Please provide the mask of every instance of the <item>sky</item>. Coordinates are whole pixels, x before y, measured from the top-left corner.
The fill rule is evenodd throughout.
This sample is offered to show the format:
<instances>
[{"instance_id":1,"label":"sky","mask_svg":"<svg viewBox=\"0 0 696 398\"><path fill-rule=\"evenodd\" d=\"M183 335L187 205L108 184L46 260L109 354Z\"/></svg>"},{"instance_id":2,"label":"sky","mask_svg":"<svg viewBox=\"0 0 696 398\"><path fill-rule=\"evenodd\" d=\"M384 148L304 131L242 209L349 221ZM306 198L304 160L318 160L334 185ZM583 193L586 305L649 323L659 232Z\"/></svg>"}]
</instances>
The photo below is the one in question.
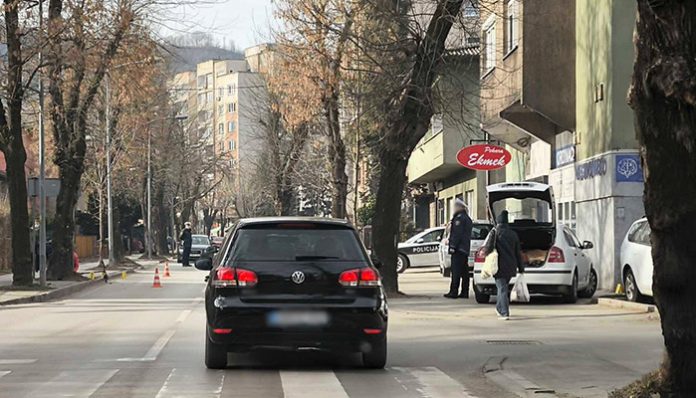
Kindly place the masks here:
<instances>
[{"instance_id":1,"label":"sky","mask_svg":"<svg viewBox=\"0 0 696 398\"><path fill-rule=\"evenodd\" d=\"M208 0L198 2L197 6L181 6L173 12L170 18L176 21L167 23L168 29L174 33L180 32L203 31L212 33L217 39L223 39L228 43L231 39L240 50L260 43L269 41L269 25L272 20L272 0Z\"/></svg>"}]
</instances>

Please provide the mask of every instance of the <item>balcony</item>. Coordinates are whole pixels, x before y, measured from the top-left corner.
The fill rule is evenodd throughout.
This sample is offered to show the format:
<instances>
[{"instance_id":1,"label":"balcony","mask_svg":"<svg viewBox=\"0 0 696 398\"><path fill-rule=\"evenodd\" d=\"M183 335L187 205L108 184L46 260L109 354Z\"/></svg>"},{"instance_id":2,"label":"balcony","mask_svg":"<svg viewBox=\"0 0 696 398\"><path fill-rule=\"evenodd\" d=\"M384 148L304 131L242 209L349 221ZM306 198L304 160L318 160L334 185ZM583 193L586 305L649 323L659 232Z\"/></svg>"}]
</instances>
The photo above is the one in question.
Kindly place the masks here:
<instances>
[{"instance_id":1,"label":"balcony","mask_svg":"<svg viewBox=\"0 0 696 398\"><path fill-rule=\"evenodd\" d=\"M433 183L437 181L442 180L454 173L461 170L462 166L458 164L456 157L457 153L462 146L461 141L461 136L456 131L448 130L440 130L439 132L427 134L412 153L409 161L407 170L409 182L413 184Z\"/></svg>"}]
</instances>

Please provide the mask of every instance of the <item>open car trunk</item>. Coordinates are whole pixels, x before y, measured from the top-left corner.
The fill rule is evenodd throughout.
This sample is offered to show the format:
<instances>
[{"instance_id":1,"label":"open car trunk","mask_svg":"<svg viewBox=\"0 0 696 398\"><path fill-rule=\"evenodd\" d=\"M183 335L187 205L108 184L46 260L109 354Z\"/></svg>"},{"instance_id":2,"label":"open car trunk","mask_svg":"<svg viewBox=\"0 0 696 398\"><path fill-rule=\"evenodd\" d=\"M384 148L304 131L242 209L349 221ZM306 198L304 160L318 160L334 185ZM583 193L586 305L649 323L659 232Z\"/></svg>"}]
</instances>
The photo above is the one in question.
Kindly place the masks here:
<instances>
[{"instance_id":1,"label":"open car trunk","mask_svg":"<svg viewBox=\"0 0 696 398\"><path fill-rule=\"evenodd\" d=\"M520 240L525 260L529 266L542 266L546 260L548 252L555 242L556 226L553 191L549 185L531 182L522 182L518 183L504 183L487 186L489 212L494 221L503 210L508 210L510 228L516 232Z\"/></svg>"}]
</instances>

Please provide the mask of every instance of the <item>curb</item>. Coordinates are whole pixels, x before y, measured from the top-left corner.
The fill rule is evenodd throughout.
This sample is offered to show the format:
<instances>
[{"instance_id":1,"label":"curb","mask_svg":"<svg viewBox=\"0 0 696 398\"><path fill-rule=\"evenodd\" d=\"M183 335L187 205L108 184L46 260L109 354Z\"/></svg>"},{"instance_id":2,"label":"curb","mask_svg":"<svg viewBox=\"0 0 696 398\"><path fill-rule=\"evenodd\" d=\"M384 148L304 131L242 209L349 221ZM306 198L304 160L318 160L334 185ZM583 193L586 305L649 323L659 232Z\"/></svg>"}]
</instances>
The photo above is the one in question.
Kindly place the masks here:
<instances>
[{"instance_id":1,"label":"curb","mask_svg":"<svg viewBox=\"0 0 696 398\"><path fill-rule=\"evenodd\" d=\"M602 305L602 306L620 309L624 309L634 311L641 313L645 313L656 314L657 310L655 305L632 302L610 298L598 298L598 305Z\"/></svg>"},{"instance_id":2,"label":"curb","mask_svg":"<svg viewBox=\"0 0 696 398\"><path fill-rule=\"evenodd\" d=\"M0 307L12 305L46 302L62 298L87 289L98 284L103 283L103 278L99 278L97 279L76 283L72 285L48 291L32 296L18 298L0 302ZM109 279L119 277L122 273L124 271L129 274L135 272L135 268L107 272Z\"/></svg>"}]
</instances>

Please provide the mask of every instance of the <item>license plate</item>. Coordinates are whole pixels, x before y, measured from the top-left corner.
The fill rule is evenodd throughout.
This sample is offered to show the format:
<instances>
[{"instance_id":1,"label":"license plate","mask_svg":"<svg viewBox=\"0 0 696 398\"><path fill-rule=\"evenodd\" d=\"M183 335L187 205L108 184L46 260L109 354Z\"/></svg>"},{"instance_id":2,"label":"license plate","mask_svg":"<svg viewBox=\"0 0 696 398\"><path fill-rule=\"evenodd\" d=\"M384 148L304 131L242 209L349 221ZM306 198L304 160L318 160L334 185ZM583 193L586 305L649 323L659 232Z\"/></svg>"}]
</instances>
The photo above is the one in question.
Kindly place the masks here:
<instances>
[{"instance_id":1,"label":"license plate","mask_svg":"<svg viewBox=\"0 0 696 398\"><path fill-rule=\"evenodd\" d=\"M267 314L267 322L268 326L285 328L290 327L319 327L327 325L329 321L329 314L323 311L274 311Z\"/></svg>"}]
</instances>

